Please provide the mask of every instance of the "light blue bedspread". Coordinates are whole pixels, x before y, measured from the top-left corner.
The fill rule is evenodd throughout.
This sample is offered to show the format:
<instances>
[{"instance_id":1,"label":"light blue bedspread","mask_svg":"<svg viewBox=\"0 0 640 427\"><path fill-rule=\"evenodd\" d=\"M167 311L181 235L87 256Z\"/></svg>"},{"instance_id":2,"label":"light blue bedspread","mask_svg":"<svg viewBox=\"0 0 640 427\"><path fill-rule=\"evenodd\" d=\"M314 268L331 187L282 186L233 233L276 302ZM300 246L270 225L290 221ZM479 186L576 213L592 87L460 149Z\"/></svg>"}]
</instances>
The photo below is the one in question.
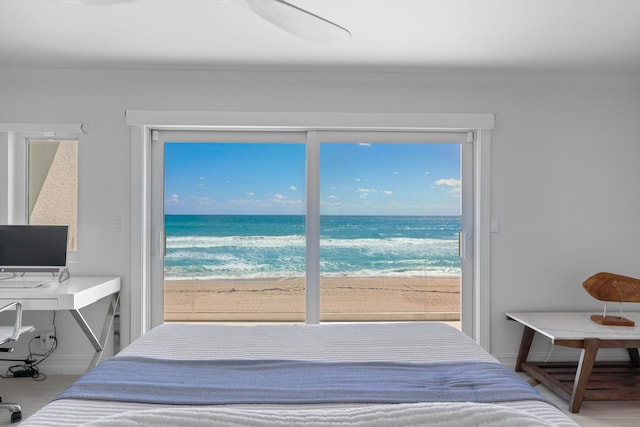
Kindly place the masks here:
<instances>
[{"instance_id":1,"label":"light blue bedspread","mask_svg":"<svg viewBox=\"0 0 640 427\"><path fill-rule=\"evenodd\" d=\"M476 402L483 403L522 400L545 400L541 395L513 372L500 364L480 362L413 363L363 362L322 362L287 360L223 360L203 361L171 360L120 356L103 362L78 380L55 399L84 399L167 404L198 405L247 404L391 403L444 402Z\"/></svg>"}]
</instances>

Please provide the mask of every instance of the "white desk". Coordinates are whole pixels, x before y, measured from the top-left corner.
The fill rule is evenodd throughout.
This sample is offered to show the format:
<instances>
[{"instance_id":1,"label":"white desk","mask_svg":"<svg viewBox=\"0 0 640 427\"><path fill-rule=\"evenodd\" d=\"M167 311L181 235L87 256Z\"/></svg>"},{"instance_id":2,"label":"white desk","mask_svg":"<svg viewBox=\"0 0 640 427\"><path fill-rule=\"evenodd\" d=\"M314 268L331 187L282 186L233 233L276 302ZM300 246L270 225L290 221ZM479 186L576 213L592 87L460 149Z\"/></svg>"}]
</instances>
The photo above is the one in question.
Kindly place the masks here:
<instances>
[{"instance_id":1,"label":"white desk","mask_svg":"<svg viewBox=\"0 0 640 427\"><path fill-rule=\"evenodd\" d=\"M55 280L36 288L6 288L0 289L0 305L4 305L14 301L22 304L23 310L68 310L74 318L96 351L88 369L95 367L100 360L111 329L119 300L120 278L116 277L83 276L77 277L72 277L60 283ZM80 309L96 302L105 297L110 297L110 304L99 340L95 335L82 315Z\"/></svg>"}]
</instances>

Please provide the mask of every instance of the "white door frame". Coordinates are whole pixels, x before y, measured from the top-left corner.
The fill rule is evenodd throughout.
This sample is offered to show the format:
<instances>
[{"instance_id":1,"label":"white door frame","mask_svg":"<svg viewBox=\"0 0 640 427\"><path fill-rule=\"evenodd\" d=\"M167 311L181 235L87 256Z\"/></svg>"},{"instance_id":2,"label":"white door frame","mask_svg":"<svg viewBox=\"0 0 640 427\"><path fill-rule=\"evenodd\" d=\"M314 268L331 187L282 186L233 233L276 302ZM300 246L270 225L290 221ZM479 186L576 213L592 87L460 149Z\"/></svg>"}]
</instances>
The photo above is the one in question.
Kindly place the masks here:
<instances>
[{"instance_id":1,"label":"white door frame","mask_svg":"<svg viewBox=\"0 0 640 427\"><path fill-rule=\"evenodd\" d=\"M471 132L475 137L473 144L473 190L469 196L473 198L473 228L465 232L474 237L463 242L464 254L473 261L470 288L463 291L462 312L470 314L468 319L463 317L463 331L489 351L490 297L489 293L490 273L490 165L491 133L495 120L494 114L415 114L349 113L270 113L183 111L127 111L126 122L131 128L132 149L131 164L132 178L131 247L132 253L130 309L130 340L137 338L153 326L151 315L151 260L161 249L160 236L152 231L151 220L152 209L151 190L153 181L151 163L151 143L158 130L237 130L330 131L343 130L412 132L462 131Z\"/></svg>"}]
</instances>

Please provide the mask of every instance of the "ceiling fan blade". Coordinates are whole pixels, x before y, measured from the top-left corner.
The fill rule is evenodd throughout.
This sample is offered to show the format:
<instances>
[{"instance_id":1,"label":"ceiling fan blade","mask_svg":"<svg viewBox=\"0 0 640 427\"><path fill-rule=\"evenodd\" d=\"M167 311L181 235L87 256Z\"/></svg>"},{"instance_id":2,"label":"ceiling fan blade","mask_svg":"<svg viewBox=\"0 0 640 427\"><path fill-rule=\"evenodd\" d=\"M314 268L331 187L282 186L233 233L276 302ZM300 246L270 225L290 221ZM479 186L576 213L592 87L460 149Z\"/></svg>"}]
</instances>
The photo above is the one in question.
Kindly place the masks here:
<instances>
[{"instance_id":1,"label":"ceiling fan blade","mask_svg":"<svg viewBox=\"0 0 640 427\"><path fill-rule=\"evenodd\" d=\"M248 4L254 12L264 19L276 26L292 34L307 40L329 44L345 40L350 38L351 34L347 29L319 16L298 7L283 0L246 0Z\"/></svg>"}]
</instances>

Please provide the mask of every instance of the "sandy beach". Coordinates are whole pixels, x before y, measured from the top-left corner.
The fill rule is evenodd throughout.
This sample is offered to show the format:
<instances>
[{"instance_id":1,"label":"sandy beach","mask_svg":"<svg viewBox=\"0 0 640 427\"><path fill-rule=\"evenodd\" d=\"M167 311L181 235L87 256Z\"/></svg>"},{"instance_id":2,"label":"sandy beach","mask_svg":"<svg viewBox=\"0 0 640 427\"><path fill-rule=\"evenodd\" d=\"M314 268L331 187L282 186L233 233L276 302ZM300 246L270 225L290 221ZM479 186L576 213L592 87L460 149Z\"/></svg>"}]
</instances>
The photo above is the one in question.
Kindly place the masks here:
<instances>
[{"instance_id":1,"label":"sandy beach","mask_svg":"<svg viewBox=\"0 0 640 427\"><path fill-rule=\"evenodd\" d=\"M460 320L460 277L431 276L427 277L330 277L321 279L321 321L373 320ZM270 279L224 280L187 280L165 281L164 303L165 309L165 321L303 321L305 308L304 278L274 278Z\"/></svg>"}]
</instances>

